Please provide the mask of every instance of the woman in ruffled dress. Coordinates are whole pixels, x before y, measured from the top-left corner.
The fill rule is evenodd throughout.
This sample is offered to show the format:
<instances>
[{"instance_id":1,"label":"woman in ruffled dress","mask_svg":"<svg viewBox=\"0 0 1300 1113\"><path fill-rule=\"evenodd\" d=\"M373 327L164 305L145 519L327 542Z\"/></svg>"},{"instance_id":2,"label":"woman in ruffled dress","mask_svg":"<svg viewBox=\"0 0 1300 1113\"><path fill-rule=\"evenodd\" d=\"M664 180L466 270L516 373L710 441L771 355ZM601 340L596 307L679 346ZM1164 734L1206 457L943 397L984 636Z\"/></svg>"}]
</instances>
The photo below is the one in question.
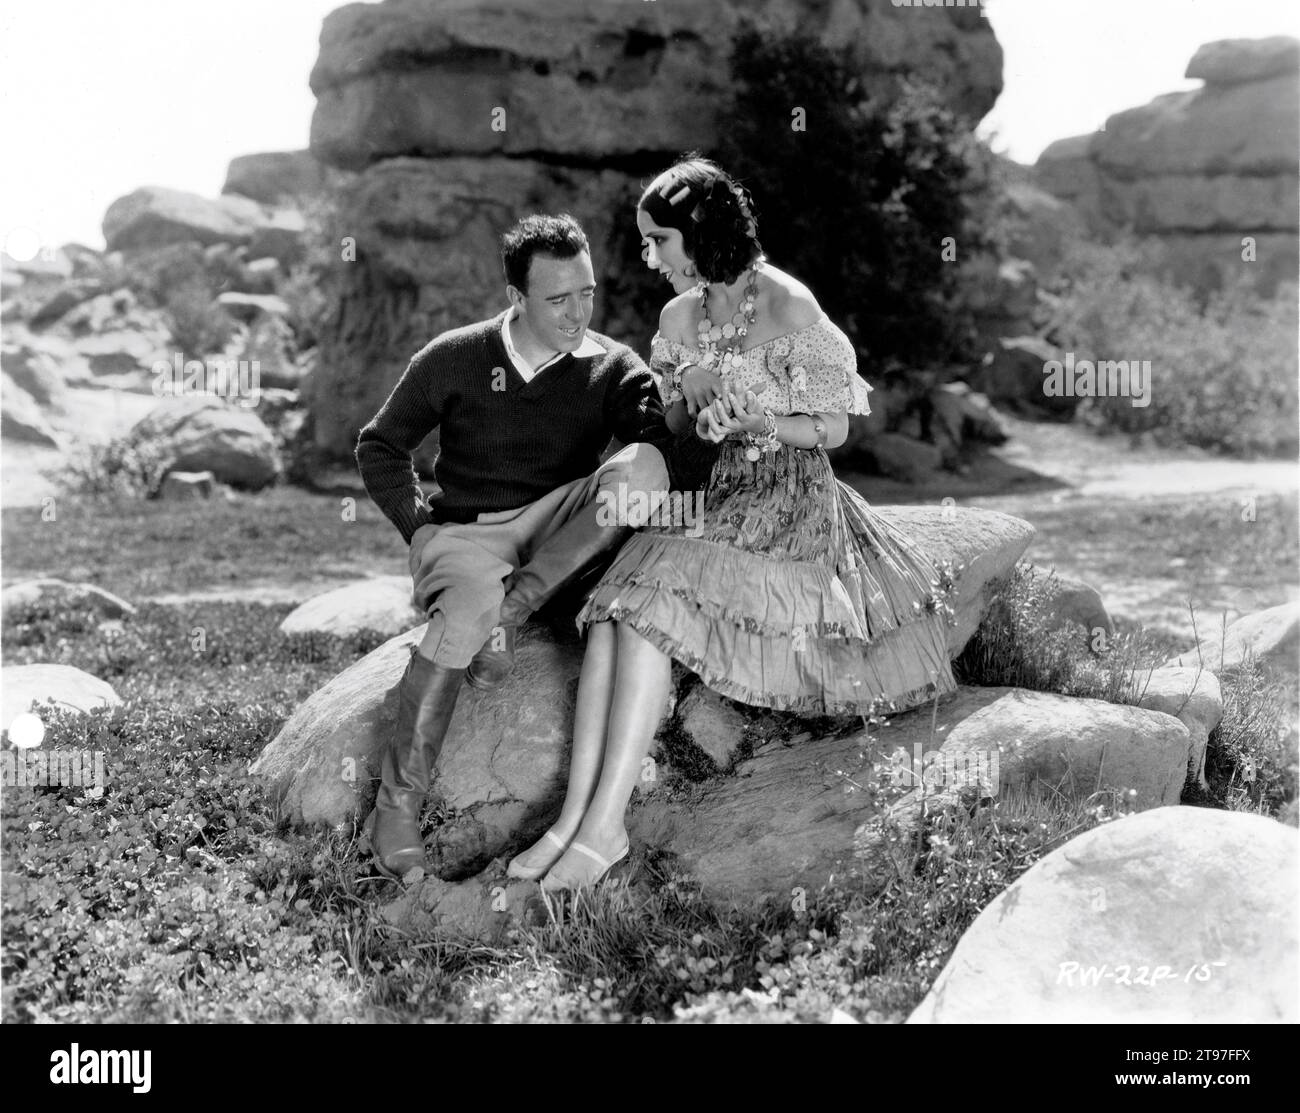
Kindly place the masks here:
<instances>
[{"instance_id":1,"label":"woman in ruffled dress","mask_svg":"<svg viewBox=\"0 0 1300 1113\"><path fill-rule=\"evenodd\" d=\"M663 307L650 362L662 385L669 424L676 432L693 420L698 435L721 444L704 496L702 521L644 526L622 548L577 617L588 638L578 692L568 790L560 816L540 840L509 863L511 876L542 880L544 889L571 889L597 882L629 850L624 815L667 702L674 658L722 695L746 704L818 716L910 708L956 689L947 653L945 609L935 565L833 475L826 451L845 442L850 414L869 414L868 386L857 374L854 347L799 280L765 262L748 193L708 159L686 158L658 176L642 194L636 214L647 264L670 282L676 295Z\"/></svg>"}]
</instances>

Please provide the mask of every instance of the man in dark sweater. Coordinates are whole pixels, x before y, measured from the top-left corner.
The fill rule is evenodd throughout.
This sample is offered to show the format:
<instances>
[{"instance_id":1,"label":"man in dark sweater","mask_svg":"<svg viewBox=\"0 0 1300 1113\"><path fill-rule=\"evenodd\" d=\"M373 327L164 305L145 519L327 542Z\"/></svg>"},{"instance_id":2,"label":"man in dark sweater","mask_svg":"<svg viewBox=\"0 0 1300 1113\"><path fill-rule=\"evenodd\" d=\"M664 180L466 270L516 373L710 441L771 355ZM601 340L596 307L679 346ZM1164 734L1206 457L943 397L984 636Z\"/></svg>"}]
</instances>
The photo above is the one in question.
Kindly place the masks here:
<instances>
[{"instance_id":1,"label":"man in dark sweater","mask_svg":"<svg viewBox=\"0 0 1300 1113\"><path fill-rule=\"evenodd\" d=\"M567 216L528 216L503 237L502 253L510 308L492 319L440 334L415 355L378 414L360 432L355 456L367 492L408 542L415 604L429 615L428 627L399 684L399 718L384 758L372 842L379 867L396 876L424 862L418 815L463 679L480 688L495 687L512 669L516 633L531 613L617 547L641 521L609 521L608 506L656 508L670 490L702 487L717 449L689 427L676 437L668 431L655 382L641 359L627 347L588 329L596 288L587 239L575 220ZM433 472L441 492L426 502L414 470L412 452L436 426L440 431L440 450ZM613 436L626 446L603 465L598 460Z\"/></svg>"}]
</instances>

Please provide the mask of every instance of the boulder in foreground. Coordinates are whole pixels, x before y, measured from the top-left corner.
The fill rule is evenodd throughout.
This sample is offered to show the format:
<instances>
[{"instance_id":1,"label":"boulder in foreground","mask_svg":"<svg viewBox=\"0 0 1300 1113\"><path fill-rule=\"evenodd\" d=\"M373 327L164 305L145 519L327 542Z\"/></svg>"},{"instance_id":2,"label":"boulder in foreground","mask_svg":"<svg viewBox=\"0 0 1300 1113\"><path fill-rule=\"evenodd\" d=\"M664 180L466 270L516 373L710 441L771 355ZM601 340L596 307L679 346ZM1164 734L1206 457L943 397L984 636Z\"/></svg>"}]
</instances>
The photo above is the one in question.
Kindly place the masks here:
<instances>
[{"instance_id":1,"label":"boulder in foreground","mask_svg":"<svg viewBox=\"0 0 1300 1113\"><path fill-rule=\"evenodd\" d=\"M1040 861L986 907L959 942L942 973L907 1023L1295 1023L1299 935L1297 929L1297 831L1264 816L1199 808L1170 806L1114 821L1082 834Z\"/></svg>"}]
</instances>

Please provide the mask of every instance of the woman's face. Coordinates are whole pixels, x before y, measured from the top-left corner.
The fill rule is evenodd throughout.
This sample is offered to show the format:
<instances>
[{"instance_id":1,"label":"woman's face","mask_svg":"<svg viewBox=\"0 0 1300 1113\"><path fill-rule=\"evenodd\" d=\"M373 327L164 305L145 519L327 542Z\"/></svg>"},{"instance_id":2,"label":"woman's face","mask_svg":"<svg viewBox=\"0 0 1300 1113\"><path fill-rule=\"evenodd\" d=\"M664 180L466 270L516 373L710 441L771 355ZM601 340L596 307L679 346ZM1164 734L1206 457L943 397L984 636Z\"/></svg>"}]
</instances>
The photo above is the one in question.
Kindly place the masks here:
<instances>
[{"instance_id":1,"label":"woman's face","mask_svg":"<svg viewBox=\"0 0 1300 1113\"><path fill-rule=\"evenodd\" d=\"M636 219L642 238L642 257L649 268L663 275L671 284L675 295L691 290L698 280L691 262L684 249L682 233L676 229L662 227L656 224L644 209L638 207ZM683 274L688 270L692 274Z\"/></svg>"}]
</instances>

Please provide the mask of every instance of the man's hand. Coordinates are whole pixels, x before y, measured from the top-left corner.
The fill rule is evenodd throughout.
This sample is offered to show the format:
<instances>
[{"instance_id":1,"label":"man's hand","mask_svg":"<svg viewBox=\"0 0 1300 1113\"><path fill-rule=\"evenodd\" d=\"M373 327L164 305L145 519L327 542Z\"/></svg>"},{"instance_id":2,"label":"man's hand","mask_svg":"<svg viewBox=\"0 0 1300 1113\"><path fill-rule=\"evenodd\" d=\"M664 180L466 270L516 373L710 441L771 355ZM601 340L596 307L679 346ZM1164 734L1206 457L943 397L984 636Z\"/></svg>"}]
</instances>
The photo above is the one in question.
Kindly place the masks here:
<instances>
[{"instance_id":1,"label":"man's hand","mask_svg":"<svg viewBox=\"0 0 1300 1113\"><path fill-rule=\"evenodd\" d=\"M728 436L728 430L719 419L716 407L719 403L703 407L696 416L696 434L702 439L716 443L723 441Z\"/></svg>"},{"instance_id":2,"label":"man's hand","mask_svg":"<svg viewBox=\"0 0 1300 1113\"><path fill-rule=\"evenodd\" d=\"M732 392L726 393L726 400L730 407L730 431L756 434L762 432L764 423L763 411L754 392L750 389L741 397Z\"/></svg>"},{"instance_id":3,"label":"man's hand","mask_svg":"<svg viewBox=\"0 0 1300 1113\"><path fill-rule=\"evenodd\" d=\"M697 418L697 431L702 438L719 441L732 434L761 433L763 426L763 413L754 391L747 391L742 398L730 391L701 410Z\"/></svg>"}]
</instances>

